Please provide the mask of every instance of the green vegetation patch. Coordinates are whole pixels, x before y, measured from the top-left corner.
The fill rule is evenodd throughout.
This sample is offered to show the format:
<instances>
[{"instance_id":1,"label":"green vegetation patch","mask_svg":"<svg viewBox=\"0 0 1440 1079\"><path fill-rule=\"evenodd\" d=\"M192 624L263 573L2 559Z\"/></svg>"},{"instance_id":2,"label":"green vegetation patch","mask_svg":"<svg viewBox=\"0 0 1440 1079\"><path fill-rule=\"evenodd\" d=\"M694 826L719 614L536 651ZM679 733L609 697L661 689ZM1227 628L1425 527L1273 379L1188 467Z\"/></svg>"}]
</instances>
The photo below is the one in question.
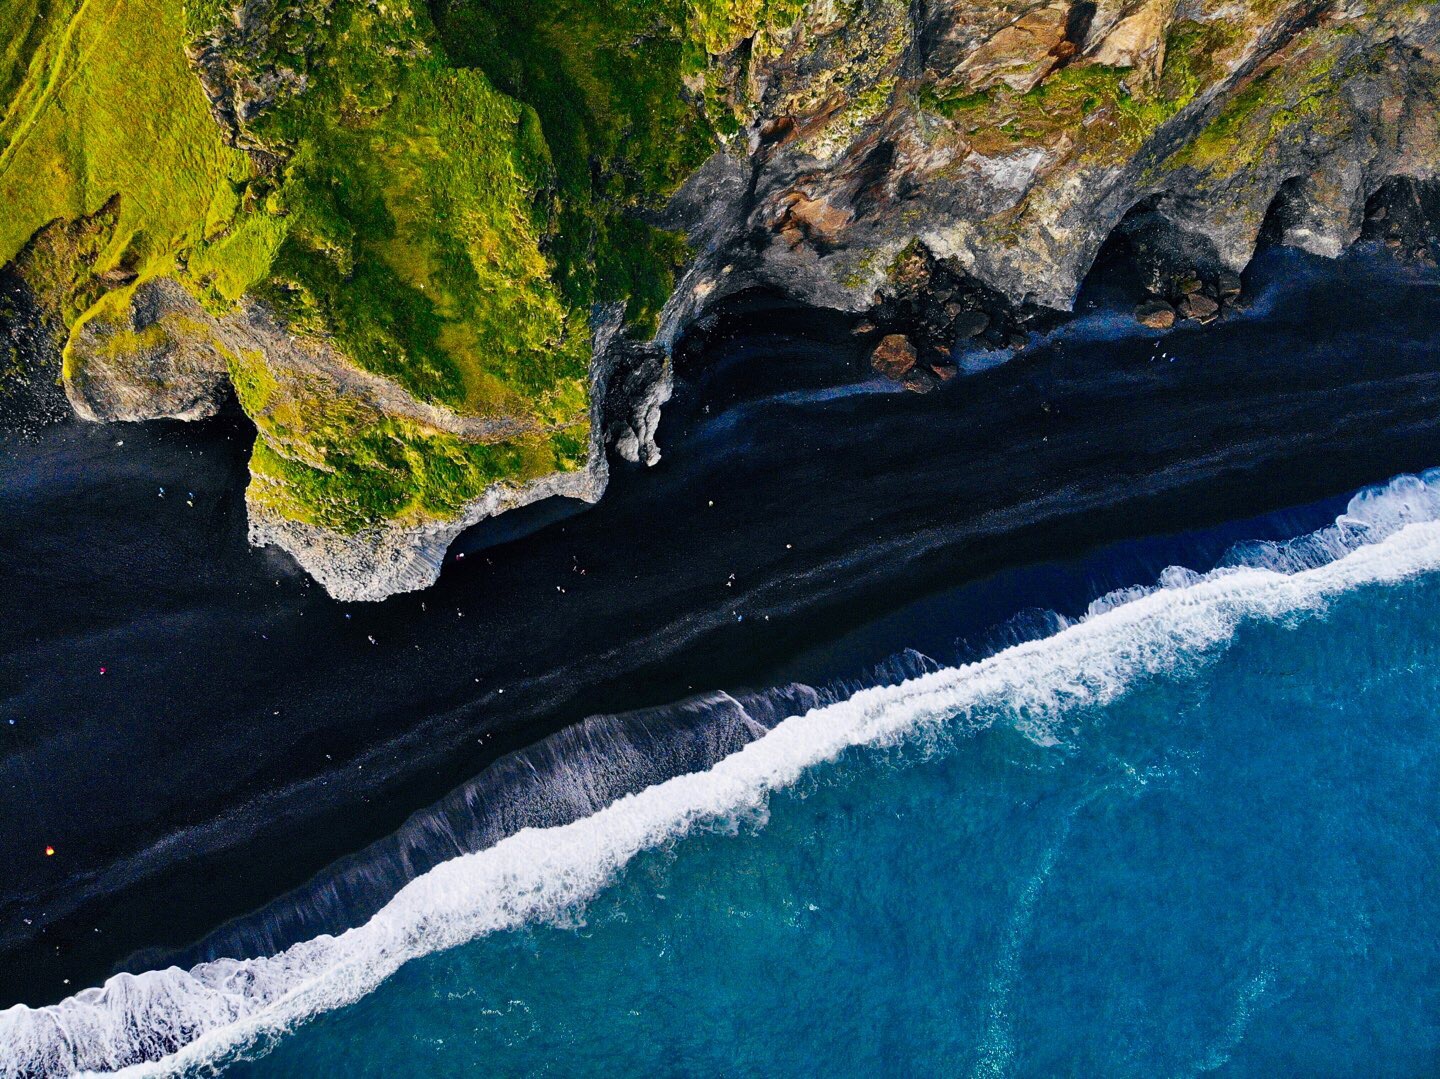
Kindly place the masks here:
<instances>
[{"instance_id":1,"label":"green vegetation patch","mask_svg":"<svg viewBox=\"0 0 1440 1079\"><path fill-rule=\"evenodd\" d=\"M1342 123L1344 82L1365 62L1361 56L1341 65L1341 51L1330 47L1306 63L1273 67L1258 76L1228 100L1219 113L1191 142L1166 162L1169 168L1189 167L1219 176L1229 176L1255 163L1283 138L1300 138L1320 125ZM1310 31L1300 48L1312 47L1334 31Z\"/></svg>"},{"instance_id":2,"label":"green vegetation patch","mask_svg":"<svg viewBox=\"0 0 1440 1079\"><path fill-rule=\"evenodd\" d=\"M522 483L550 473L583 468L588 450L588 421L581 420L560 430L542 431L494 442L469 441L403 417L382 415L348 398L335 396L325 384L278 380L260 356L227 355L233 384L246 410L256 418L261 433L252 456L250 498L289 518L348 534L393 522L410 523L432 518L452 518L494 482Z\"/></svg>"},{"instance_id":3,"label":"green vegetation patch","mask_svg":"<svg viewBox=\"0 0 1440 1079\"><path fill-rule=\"evenodd\" d=\"M122 315L137 284L173 276L217 319L234 313L244 297L264 299L296 333L318 339L362 369L391 380L418 399L527 433L499 442L470 441L389 415L273 368L280 358L233 357L230 366L239 401L259 427L251 496L289 516L348 531L399 518L451 514L491 483L583 467L588 447L589 316L596 302L625 301L633 329L650 332L687 253L682 238L652 225L654 211L717 146L702 94L684 89L720 53L788 27L804 8L802 0L440 0L301 0L234 13L226 0L11 0L0 12L0 263L26 252L21 268L43 302L68 327ZM161 347L142 330L106 338L107 360ZM205 91L222 93L215 115Z\"/></svg>"},{"instance_id":4,"label":"green vegetation patch","mask_svg":"<svg viewBox=\"0 0 1440 1079\"><path fill-rule=\"evenodd\" d=\"M1099 162L1126 160L1167 121L1189 105L1203 90L1224 72L1215 57L1238 40L1240 28L1225 20L1202 22L1182 20L1168 30L1163 67L1151 86L1136 69L1081 63L1068 64L1022 95L1001 85L977 92L945 91L925 86L917 96L920 106L945 117L962 128L981 152L996 153L1021 145L1044 143L1065 132L1075 138L1080 159Z\"/></svg>"},{"instance_id":5,"label":"green vegetation patch","mask_svg":"<svg viewBox=\"0 0 1440 1079\"><path fill-rule=\"evenodd\" d=\"M804 11L807 0L689 0L690 30L698 47L710 55L723 55L733 50L744 40L759 36L762 40L777 31L789 28Z\"/></svg>"},{"instance_id":6,"label":"green vegetation patch","mask_svg":"<svg viewBox=\"0 0 1440 1079\"><path fill-rule=\"evenodd\" d=\"M54 4L21 0L18 8L7 8L6 23L29 8L37 15L20 45L8 40L6 57L13 70L23 63L27 74L11 89L0 130L0 264L13 260L36 232L53 221L76 221L96 215L119 196L106 245L92 259L94 273L125 267L146 277L169 270L177 253L200 242L212 205L253 173L246 155L225 146L182 49L183 29L180 7L168 0L58 0ZM31 280L40 293L59 282Z\"/></svg>"},{"instance_id":7,"label":"green vegetation patch","mask_svg":"<svg viewBox=\"0 0 1440 1079\"><path fill-rule=\"evenodd\" d=\"M1131 89L1128 80L1135 74L1131 69L1077 63L1060 70L1023 95L1001 86L980 92L947 95L928 88L919 98L920 104L959 125L979 152L994 155L1022 146L1048 143L1063 133L1075 138L1077 156L1086 161L1125 161L1153 132L1183 107L1184 102L1151 91Z\"/></svg>"},{"instance_id":8,"label":"green vegetation patch","mask_svg":"<svg viewBox=\"0 0 1440 1079\"><path fill-rule=\"evenodd\" d=\"M508 0L437 0L434 13L446 51L455 63L485 71L494 85L535 111L537 143L542 141L554 170L554 183L544 208L554 215L554 229L546 246L566 302L587 310L595 302L629 301L628 319L641 333L651 332L687 253L682 237L651 226L645 220L715 148L715 139L700 110L681 93L689 40L686 36L687 10L682 0L558 0L540 5Z\"/></svg>"},{"instance_id":9,"label":"green vegetation patch","mask_svg":"<svg viewBox=\"0 0 1440 1079\"><path fill-rule=\"evenodd\" d=\"M162 0L95 0L50 11L41 0L3 16L25 32L7 37L6 64L25 64L0 125L0 262L27 250L21 267L47 307L69 325L123 310L135 282L172 274L219 316L248 292L272 301L296 330L327 339L357 365L394 380L417 397L466 413L517 419L534 432L512 446L492 447L367 414L313 393L289 403L290 426L277 431L247 388L239 398L260 427L258 488L289 515L353 530L391 514L452 513L488 482L583 466L587 442L588 304L567 301L547 249L556 232L554 167L535 113L492 87L483 72L451 65L424 11L401 4L300 4L276 12L274 26L249 27L240 48L253 73L291 78L243 133L243 144L265 149L264 159L228 146L186 56L186 45L230 17L218 4L186 8ZM154 350L160 330L108 336L107 361ZM269 387L272 397L295 391L289 383Z\"/></svg>"}]
</instances>

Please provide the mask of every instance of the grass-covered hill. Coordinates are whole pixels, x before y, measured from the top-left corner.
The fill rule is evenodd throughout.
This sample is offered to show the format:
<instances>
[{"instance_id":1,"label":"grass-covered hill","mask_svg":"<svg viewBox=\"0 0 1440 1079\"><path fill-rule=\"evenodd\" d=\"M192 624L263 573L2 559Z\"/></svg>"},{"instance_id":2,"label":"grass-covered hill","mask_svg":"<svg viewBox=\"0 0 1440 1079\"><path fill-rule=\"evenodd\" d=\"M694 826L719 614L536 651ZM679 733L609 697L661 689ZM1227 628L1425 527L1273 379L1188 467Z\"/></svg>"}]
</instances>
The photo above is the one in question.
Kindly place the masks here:
<instances>
[{"instance_id":1,"label":"grass-covered hill","mask_svg":"<svg viewBox=\"0 0 1440 1079\"><path fill-rule=\"evenodd\" d=\"M490 483L582 467L589 452L590 313L597 303L625 302L635 331L651 328L685 253L682 239L644 220L714 148L711 108L683 87L687 72L704 71L707 42L718 49L769 16L762 5L673 0L440 0L433 9L413 0L260 0L235 8L209 0L13 0L0 11L0 265L18 258L40 302L70 337L65 373L78 386L90 375L140 384L172 373L158 360L182 338L204 337L259 430L251 498L290 517L345 532L403 518L448 515ZM291 334L323 344L327 371L238 345L227 321L255 300L277 315ZM388 381L421 404L492 423L426 423L421 410L387 410L333 371L336 362ZM202 310L136 316L136 298L155 279L174 279Z\"/></svg>"}]
</instances>

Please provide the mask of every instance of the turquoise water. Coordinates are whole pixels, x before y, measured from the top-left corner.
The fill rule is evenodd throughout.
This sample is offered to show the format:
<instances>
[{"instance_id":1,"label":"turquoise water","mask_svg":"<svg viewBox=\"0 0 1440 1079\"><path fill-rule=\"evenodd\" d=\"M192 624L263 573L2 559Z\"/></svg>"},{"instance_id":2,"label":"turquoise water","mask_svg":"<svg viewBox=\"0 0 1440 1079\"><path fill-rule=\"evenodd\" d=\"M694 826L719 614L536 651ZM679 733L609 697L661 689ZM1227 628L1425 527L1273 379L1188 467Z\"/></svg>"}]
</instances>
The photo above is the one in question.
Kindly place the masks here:
<instances>
[{"instance_id":1,"label":"turquoise water","mask_svg":"<svg viewBox=\"0 0 1440 1079\"><path fill-rule=\"evenodd\" d=\"M1440 833L1436 827L1440 773L1440 575L1390 584L1360 584L1303 611L1243 620L1228 642L1183 652L1168 670L1138 676L1118 698L1049 709L964 708L884 747L851 747L767 801L634 858L587 905L553 922L498 932L410 962L358 1002L308 1022L229 1074L270 1077L337 1075L1200 1075L1423 1075L1440 1069Z\"/></svg>"}]
</instances>

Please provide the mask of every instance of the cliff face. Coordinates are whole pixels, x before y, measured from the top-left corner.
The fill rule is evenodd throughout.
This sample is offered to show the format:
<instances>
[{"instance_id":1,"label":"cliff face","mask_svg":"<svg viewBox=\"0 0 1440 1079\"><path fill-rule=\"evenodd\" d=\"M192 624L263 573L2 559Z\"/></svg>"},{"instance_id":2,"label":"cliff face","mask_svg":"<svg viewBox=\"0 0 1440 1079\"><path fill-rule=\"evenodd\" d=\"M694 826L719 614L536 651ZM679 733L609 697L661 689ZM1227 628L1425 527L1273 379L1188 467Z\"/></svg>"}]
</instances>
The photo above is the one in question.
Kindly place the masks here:
<instances>
[{"instance_id":1,"label":"cliff face","mask_svg":"<svg viewBox=\"0 0 1440 1079\"><path fill-rule=\"evenodd\" d=\"M452 537L479 518L555 493L594 501L605 487L605 447L653 464L655 427L669 391L667 349L710 304L756 284L907 330L932 361L961 336L1001 344L1028 320L1066 309L1103 243L1121 236L1157 296L1151 318L1214 317L1267 226L1276 239L1332 256L1376 224L1375 193L1393 176L1429 180L1440 166L1440 15L1435 4L1252 0L561 0L542 6L503 0L247 0L235 9L214 0L25 0L1 18L0 104L0 263L9 260L63 340L65 390L80 415L99 420L208 415L232 390L258 430L248 493L252 542L281 544L339 598L371 599L432 582ZM909 341L892 340L878 363L920 390L931 380Z\"/></svg>"},{"instance_id":2,"label":"cliff face","mask_svg":"<svg viewBox=\"0 0 1440 1079\"><path fill-rule=\"evenodd\" d=\"M745 153L713 160L686 195L707 244L680 304L759 282L841 310L864 310L889 286L902 253L916 240L935 257L1013 301L1067 310L1086 271L1113 230L1146 218L1175 256L1174 273L1243 270L1272 207L1284 241L1332 257L1360 236L1367 199L1390 177L1432 178L1440 162L1437 115L1440 12L1434 4L1138 0L1127 3L974 3L864 0L853 14L838 15L840 5L812 3L779 45L721 59L715 75L741 104L750 137Z\"/></svg>"}]
</instances>

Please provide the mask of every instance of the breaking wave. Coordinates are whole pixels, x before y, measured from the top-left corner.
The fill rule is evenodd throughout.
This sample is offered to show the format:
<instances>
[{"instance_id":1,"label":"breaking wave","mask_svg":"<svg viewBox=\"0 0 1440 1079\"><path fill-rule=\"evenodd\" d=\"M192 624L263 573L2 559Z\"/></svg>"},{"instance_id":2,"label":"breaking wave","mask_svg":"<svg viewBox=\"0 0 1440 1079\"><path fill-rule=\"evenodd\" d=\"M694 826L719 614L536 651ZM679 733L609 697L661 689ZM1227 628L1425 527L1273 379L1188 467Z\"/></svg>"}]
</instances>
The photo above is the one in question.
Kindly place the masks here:
<instances>
[{"instance_id":1,"label":"breaking wave","mask_svg":"<svg viewBox=\"0 0 1440 1079\"><path fill-rule=\"evenodd\" d=\"M1172 567L1153 586L1110 592L1078 619L1030 616L996 639L1002 650L958 667L931 670L918 656L899 663L881 683L843 696L794 686L745 699L695 701L696 725L666 720L668 767L698 765L701 770L660 778L644 748L653 728L645 713L594 719L568 737L593 750L613 734L606 772L589 758L567 759L564 740L549 746L551 776L569 771L568 793L554 795L556 819L599 807L566 823L544 824L544 813L510 820L491 845L420 870L362 925L336 934L322 932L271 955L121 975L45 1009L16 1006L0 1014L0 1076L50 1076L91 1070L163 1075L204 1064L366 995L408 960L530 922L560 919L597 894L637 853L762 809L771 792L793 784L808 770L857 746L895 744L938 731L962 733L1004 723L1043 745L1057 741L1076 709L1108 703L1144 679L1188 671L1227 644L1245 621L1316 617L1334 596L1368 585L1393 583L1440 567L1440 469L1360 492L1333 525L1291 541L1240 545L1207 574ZM487 838L455 830L468 812L466 787L413 823L446 821L457 852Z\"/></svg>"}]
</instances>

